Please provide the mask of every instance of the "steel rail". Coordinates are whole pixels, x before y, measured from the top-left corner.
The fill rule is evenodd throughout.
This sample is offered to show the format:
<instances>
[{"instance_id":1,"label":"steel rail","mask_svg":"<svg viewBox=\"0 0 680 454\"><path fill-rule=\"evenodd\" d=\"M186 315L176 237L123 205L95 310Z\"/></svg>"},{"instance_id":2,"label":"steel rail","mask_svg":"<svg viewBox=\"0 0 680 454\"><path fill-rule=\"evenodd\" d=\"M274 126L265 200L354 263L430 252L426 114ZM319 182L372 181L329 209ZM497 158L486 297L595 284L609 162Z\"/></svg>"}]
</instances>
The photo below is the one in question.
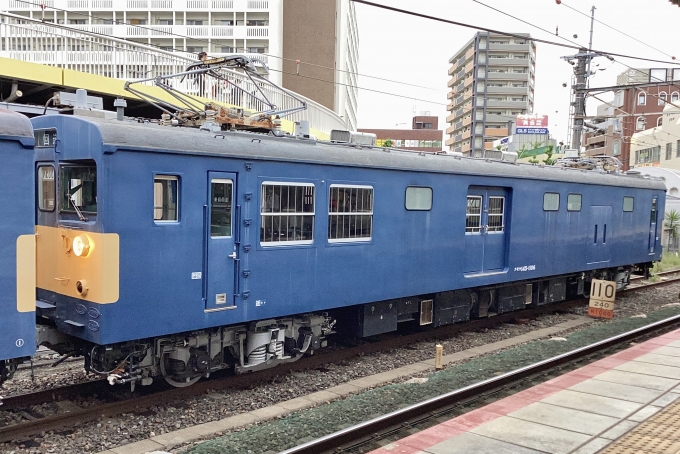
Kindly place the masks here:
<instances>
[{"instance_id":1,"label":"steel rail","mask_svg":"<svg viewBox=\"0 0 680 454\"><path fill-rule=\"evenodd\" d=\"M330 364L342 362L356 357L404 347L417 342L446 338L458 333L490 328L519 319L531 318L543 314L564 311L584 304L588 300L578 299L556 303L551 303L524 310L509 312L486 318L444 326L436 329L389 337L378 342L368 343L355 347L320 353L303 358L299 361L270 369L261 370L256 374L229 375L201 381L187 388L164 388L146 395L71 411L67 413L24 422L0 428L0 443L24 439L42 432L58 430L97 420L106 417L110 418L125 413L138 413L155 406L168 405L216 390L249 388L256 384L266 382L285 374L321 368ZM26 394L11 396L4 399L0 411L22 408L34 405L96 394L111 388L103 379ZM679 282L680 278L648 284L628 289L618 294L633 292Z\"/></svg>"},{"instance_id":2,"label":"steel rail","mask_svg":"<svg viewBox=\"0 0 680 454\"><path fill-rule=\"evenodd\" d=\"M338 452L340 447L348 445L356 445L356 440L367 439L378 433L386 432L403 426L409 421L415 421L442 411L473 397L486 393L522 379L553 368L650 333L680 323L680 314L630 331L568 352L462 388L359 424L281 452L280 454L318 454L328 452Z\"/></svg>"}]
</instances>

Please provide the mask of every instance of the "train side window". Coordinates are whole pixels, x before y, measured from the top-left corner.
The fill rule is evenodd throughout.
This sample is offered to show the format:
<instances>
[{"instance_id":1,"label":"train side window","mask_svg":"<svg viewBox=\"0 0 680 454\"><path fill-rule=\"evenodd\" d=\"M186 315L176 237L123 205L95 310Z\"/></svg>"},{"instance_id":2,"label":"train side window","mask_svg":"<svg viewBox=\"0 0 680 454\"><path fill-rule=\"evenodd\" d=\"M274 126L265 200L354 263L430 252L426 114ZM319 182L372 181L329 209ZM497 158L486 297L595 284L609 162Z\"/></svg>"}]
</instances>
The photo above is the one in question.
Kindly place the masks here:
<instances>
[{"instance_id":1,"label":"train side window","mask_svg":"<svg viewBox=\"0 0 680 454\"><path fill-rule=\"evenodd\" d=\"M373 206L373 188L369 186L357 186L331 185L329 201L329 227L328 238L329 242L366 241L370 240L372 236Z\"/></svg>"},{"instance_id":2,"label":"train side window","mask_svg":"<svg viewBox=\"0 0 680 454\"><path fill-rule=\"evenodd\" d=\"M38 167L38 187L39 209L42 211L54 211L55 207L55 195L56 191L55 180L55 171L53 165L42 165Z\"/></svg>"},{"instance_id":3,"label":"train side window","mask_svg":"<svg viewBox=\"0 0 680 454\"><path fill-rule=\"evenodd\" d=\"M415 211L427 211L431 210L432 206L433 192L431 187L422 187L410 186L406 188L405 205L406 210Z\"/></svg>"},{"instance_id":4,"label":"train side window","mask_svg":"<svg viewBox=\"0 0 680 454\"><path fill-rule=\"evenodd\" d=\"M95 214L97 211L97 183L96 166L94 163L89 165L73 164L66 164L60 168L60 212L73 212L78 213L82 212Z\"/></svg>"},{"instance_id":5,"label":"train side window","mask_svg":"<svg viewBox=\"0 0 680 454\"><path fill-rule=\"evenodd\" d=\"M568 194L567 206L567 210L570 211L581 211L582 203L582 195L580 194Z\"/></svg>"},{"instance_id":6,"label":"train side window","mask_svg":"<svg viewBox=\"0 0 680 454\"><path fill-rule=\"evenodd\" d=\"M178 221L178 187L179 179L177 176L163 175L155 175L154 180L154 221L161 222L174 222Z\"/></svg>"},{"instance_id":7,"label":"train side window","mask_svg":"<svg viewBox=\"0 0 680 454\"><path fill-rule=\"evenodd\" d=\"M626 212L632 212L634 209L634 197L625 196L623 199L623 211Z\"/></svg>"},{"instance_id":8,"label":"train side window","mask_svg":"<svg viewBox=\"0 0 680 454\"><path fill-rule=\"evenodd\" d=\"M543 207L544 211L559 211L559 205L560 193L555 193L545 192L543 199Z\"/></svg>"},{"instance_id":9,"label":"train side window","mask_svg":"<svg viewBox=\"0 0 680 454\"><path fill-rule=\"evenodd\" d=\"M263 182L261 188L261 224L260 241L263 246L301 244L311 244L313 239L315 216L315 186L310 183L293 183Z\"/></svg>"}]
</instances>

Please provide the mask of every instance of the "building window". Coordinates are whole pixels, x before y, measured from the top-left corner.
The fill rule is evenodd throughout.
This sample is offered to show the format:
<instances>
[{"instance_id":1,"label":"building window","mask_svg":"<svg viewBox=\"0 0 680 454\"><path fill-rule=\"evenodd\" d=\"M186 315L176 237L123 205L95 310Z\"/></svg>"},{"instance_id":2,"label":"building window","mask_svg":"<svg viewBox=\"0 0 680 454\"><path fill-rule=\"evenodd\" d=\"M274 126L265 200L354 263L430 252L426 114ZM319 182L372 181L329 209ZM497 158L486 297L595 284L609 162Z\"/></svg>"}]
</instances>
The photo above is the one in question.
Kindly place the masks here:
<instances>
[{"instance_id":1,"label":"building window","mask_svg":"<svg viewBox=\"0 0 680 454\"><path fill-rule=\"evenodd\" d=\"M661 117L658 117L657 122L657 127L661 127L663 122L663 116L659 116Z\"/></svg>"},{"instance_id":2,"label":"building window","mask_svg":"<svg viewBox=\"0 0 680 454\"><path fill-rule=\"evenodd\" d=\"M638 105L645 105L646 103L646 95L644 92L640 92L638 95L637 102Z\"/></svg>"},{"instance_id":3,"label":"building window","mask_svg":"<svg viewBox=\"0 0 680 454\"><path fill-rule=\"evenodd\" d=\"M235 48L230 46L223 46L220 48L221 52L222 53L233 53L235 52Z\"/></svg>"},{"instance_id":4,"label":"building window","mask_svg":"<svg viewBox=\"0 0 680 454\"><path fill-rule=\"evenodd\" d=\"M568 194L567 206L567 210L570 211L581 211L582 201L582 195L580 194Z\"/></svg>"},{"instance_id":5,"label":"building window","mask_svg":"<svg viewBox=\"0 0 680 454\"><path fill-rule=\"evenodd\" d=\"M159 19L158 22L159 25L163 25L168 26L175 24L174 23L173 19Z\"/></svg>"},{"instance_id":6,"label":"building window","mask_svg":"<svg viewBox=\"0 0 680 454\"><path fill-rule=\"evenodd\" d=\"M650 82L654 83L657 82L665 82L667 77L666 70L667 69L651 69L650 72Z\"/></svg>"},{"instance_id":7,"label":"building window","mask_svg":"<svg viewBox=\"0 0 680 454\"><path fill-rule=\"evenodd\" d=\"M680 158L680 141L679 139L676 143L676 157L679 158Z\"/></svg>"},{"instance_id":8,"label":"building window","mask_svg":"<svg viewBox=\"0 0 680 454\"><path fill-rule=\"evenodd\" d=\"M626 212L632 212L634 209L634 197L627 197L627 196L623 198L623 211Z\"/></svg>"},{"instance_id":9,"label":"building window","mask_svg":"<svg viewBox=\"0 0 680 454\"><path fill-rule=\"evenodd\" d=\"M431 210L432 206L433 192L431 187L406 187L405 204L405 208L410 211L427 211Z\"/></svg>"},{"instance_id":10,"label":"building window","mask_svg":"<svg viewBox=\"0 0 680 454\"><path fill-rule=\"evenodd\" d=\"M426 129L431 129L433 128L433 124L431 123L423 123L423 128Z\"/></svg>"},{"instance_id":11,"label":"building window","mask_svg":"<svg viewBox=\"0 0 680 454\"><path fill-rule=\"evenodd\" d=\"M680 69L673 69L673 81L679 81L680 79Z\"/></svg>"},{"instance_id":12,"label":"building window","mask_svg":"<svg viewBox=\"0 0 680 454\"><path fill-rule=\"evenodd\" d=\"M371 239L372 233L373 209L373 188L369 186L349 186L331 185L329 201L329 225L328 238L329 242L356 241L367 241Z\"/></svg>"},{"instance_id":13,"label":"building window","mask_svg":"<svg viewBox=\"0 0 680 454\"><path fill-rule=\"evenodd\" d=\"M665 158L666 160L670 160L672 157L672 142L671 144L670 142L666 144L666 153Z\"/></svg>"},{"instance_id":14,"label":"building window","mask_svg":"<svg viewBox=\"0 0 680 454\"><path fill-rule=\"evenodd\" d=\"M644 117L638 117L636 121L636 130L644 130L646 121Z\"/></svg>"},{"instance_id":15,"label":"building window","mask_svg":"<svg viewBox=\"0 0 680 454\"><path fill-rule=\"evenodd\" d=\"M199 53L204 51L202 46L187 46L187 52L190 53Z\"/></svg>"},{"instance_id":16,"label":"building window","mask_svg":"<svg viewBox=\"0 0 680 454\"><path fill-rule=\"evenodd\" d=\"M544 194L543 203L543 207L544 211L558 211L559 207L559 200L560 196L559 193L552 193L548 192Z\"/></svg>"},{"instance_id":17,"label":"building window","mask_svg":"<svg viewBox=\"0 0 680 454\"><path fill-rule=\"evenodd\" d=\"M673 92L671 95L671 102L677 102L680 98L680 93L676 92Z\"/></svg>"},{"instance_id":18,"label":"building window","mask_svg":"<svg viewBox=\"0 0 680 454\"><path fill-rule=\"evenodd\" d=\"M154 179L154 221L167 221L174 222L178 221L178 176L156 175Z\"/></svg>"},{"instance_id":19,"label":"building window","mask_svg":"<svg viewBox=\"0 0 680 454\"><path fill-rule=\"evenodd\" d=\"M667 100L667 93L663 92L660 92L658 96L658 105L665 105Z\"/></svg>"},{"instance_id":20,"label":"building window","mask_svg":"<svg viewBox=\"0 0 680 454\"><path fill-rule=\"evenodd\" d=\"M186 20L186 25L195 26L201 26L203 25L203 21L201 20Z\"/></svg>"},{"instance_id":21,"label":"building window","mask_svg":"<svg viewBox=\"0 0 680 454\"><path fill-rule=\"evenodd\" d=\"M315 217L314 206L314 184L264 182L261 187L261 228L260 241L262 245L275 245L284 242L288 244L311 244L313 240L314 222Z\"/></svg>"},{"instance_id":22,"label":"building window","mask_svg":"<svg viewBox=\"0 0 680 454\"><path fill-rule=\"evenodd\" d=\"M638 164L651 163L655 163L660 162L660 145L655 147L638 150L635 153L635 163Z\"/></svg>"},{"instance_id":23,"label":"building window","mask_svg":"<svg viewBox=\"0 0 680 454\"><path fill-rule=\"evenodd\" d=\"M613 156L617 156L621 154L621 142L619 141L614 141L613 143L613 147L612 152Z\"/></svg>"}]
</instances>

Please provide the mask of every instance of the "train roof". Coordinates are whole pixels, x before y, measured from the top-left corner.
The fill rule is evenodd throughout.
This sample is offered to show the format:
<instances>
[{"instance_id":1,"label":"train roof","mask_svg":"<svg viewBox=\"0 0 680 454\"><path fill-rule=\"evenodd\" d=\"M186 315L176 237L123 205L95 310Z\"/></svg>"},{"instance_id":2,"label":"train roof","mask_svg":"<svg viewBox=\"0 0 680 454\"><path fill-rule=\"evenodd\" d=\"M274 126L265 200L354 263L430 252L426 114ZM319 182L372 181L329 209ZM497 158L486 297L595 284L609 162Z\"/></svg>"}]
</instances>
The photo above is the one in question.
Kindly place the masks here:
<instances>
[{"instance_id":1,"label":"train roof","mask_svg":"<svg viewBox=\"0 0 680 454\"><path fill-rule=\"evenodd\" d=\"M162 126L152 123L142 123L92 118L78 119L95 124L101 133L103 144L117 149L165 152L179 152L192 154L226 156L238 158L314 163L318 164L443 173L481 175L603 185L620 186L666 190L663 180L636 175L608 174L595 171L573 169L562 167L512 163L494 160L422 153L375 147L353 147L330 143L244 132L223 132L213 133L192 128Z\"/></svg>"},{"instance_id":2,"label":"train roof","mask_svg":"<svg viewBox=\"0 0 680 454\"><path fill-rule=\"evenodd\" d=\"M31 122L25 115L8 110L0 108L0 137L5 138L19 138L23 139L22 142L30 142L26 144L31 146L34 140L33 128Z\"/></svg>"}]
</instances>

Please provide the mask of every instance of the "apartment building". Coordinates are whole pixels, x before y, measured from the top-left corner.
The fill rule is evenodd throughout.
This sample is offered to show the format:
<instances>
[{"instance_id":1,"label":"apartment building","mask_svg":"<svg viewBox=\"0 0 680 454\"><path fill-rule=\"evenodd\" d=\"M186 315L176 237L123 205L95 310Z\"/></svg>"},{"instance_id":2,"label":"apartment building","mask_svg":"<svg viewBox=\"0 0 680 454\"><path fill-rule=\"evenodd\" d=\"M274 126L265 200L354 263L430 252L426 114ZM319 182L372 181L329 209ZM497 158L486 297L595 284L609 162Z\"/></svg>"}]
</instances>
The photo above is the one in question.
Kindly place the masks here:
<instances>
[{"instance_id":1,"label":"apartment building","mask_svg":"<svg viewBox=\"0 0 680 454\"><path fill-rule=\"evenodd\" d=\"M448 95L450 102L446 108L450 113L446 119L448 126L445 132L448 137L445 144L451 150L474 156L482 156L483 150L492 148L493 141L508 136L508 122L514 120L517 115L533 113L534 99L536 47L528 33L518 33L513 37L486 32L478 32L448 61L451 65L448 74L452 76L447 85L452 89Z\"/></svg>"},{"instance_id":2,"label":"apartment building","mask_svg":"<svg viewBox=\"0 0 680 454\"><path fill-rule=\"evenodd\" d=\"M358 60L358 36L354 4L348 0L315 0L313 9L306 0L257 0L43 0L36 2L17 0L0 0L0 10L73 28L153 46L168 52L207 53L211 56L220 56L238 53L258 58L269 67L271 80L334 111L344 119L350 129L356 129L357 94L356 75ZM35 51L47 51L59 49L23 49L10 50ZM27 53L26 59L33 61Z\"/></svg>"}]
</instances>

